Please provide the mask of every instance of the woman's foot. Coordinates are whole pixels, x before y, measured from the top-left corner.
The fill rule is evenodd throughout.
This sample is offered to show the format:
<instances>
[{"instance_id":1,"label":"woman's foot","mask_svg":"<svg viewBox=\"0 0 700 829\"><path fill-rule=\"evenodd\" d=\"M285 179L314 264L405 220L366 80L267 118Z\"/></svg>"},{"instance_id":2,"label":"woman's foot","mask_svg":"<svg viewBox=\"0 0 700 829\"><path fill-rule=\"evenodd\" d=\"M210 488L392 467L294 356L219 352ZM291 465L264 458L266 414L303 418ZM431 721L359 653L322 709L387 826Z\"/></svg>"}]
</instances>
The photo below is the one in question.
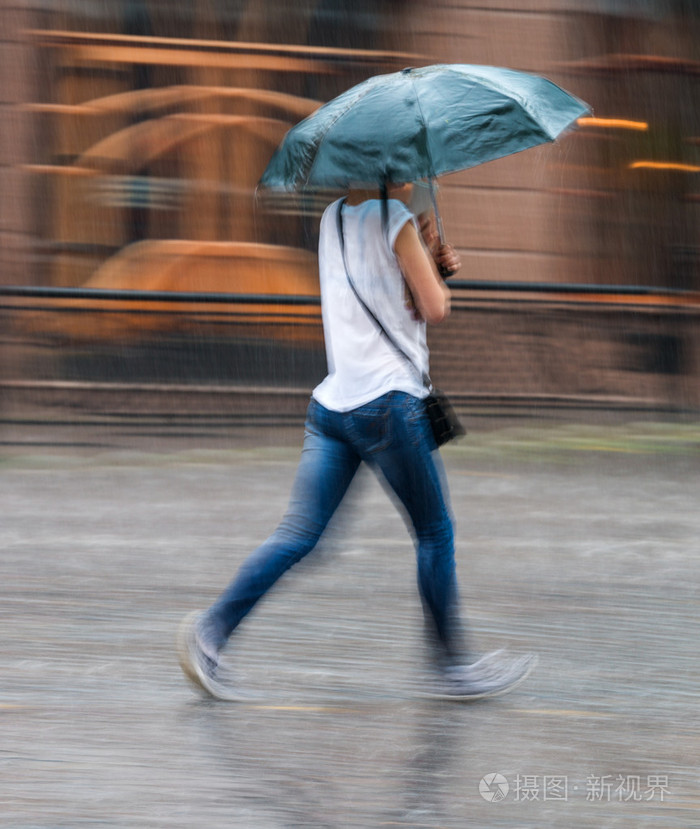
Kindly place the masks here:
<instances>
[{"instance_id":1,"label":"woman's foot","mask_svg":"<svg viewBox=\"0 0 700 829\"><path fill-rule=\"evenodd\" d=\"M461 701L468 701L497 696L511 691L525 680L537 664L538 658L536 654L528 654L517 657L506 656L501 650L486 654L474 663L449 667L442 672L436 688L429 694L431 697Z\"/></svg>"},{"instance_id":2,"label":"woman's foot","mask_svg":"<svg viewBox=\"0 0 700 829\"><path fill-rule=\"evenodd\" d=\"M199 690L216 699L234 701L240 698L233 688L223 683L219 676L219 651L213 643L213 637L208 637L203 612L195 611L186 616L179 627L177 638L177 647L180 666L187 677Z\"/></svg>"}]
</instances>

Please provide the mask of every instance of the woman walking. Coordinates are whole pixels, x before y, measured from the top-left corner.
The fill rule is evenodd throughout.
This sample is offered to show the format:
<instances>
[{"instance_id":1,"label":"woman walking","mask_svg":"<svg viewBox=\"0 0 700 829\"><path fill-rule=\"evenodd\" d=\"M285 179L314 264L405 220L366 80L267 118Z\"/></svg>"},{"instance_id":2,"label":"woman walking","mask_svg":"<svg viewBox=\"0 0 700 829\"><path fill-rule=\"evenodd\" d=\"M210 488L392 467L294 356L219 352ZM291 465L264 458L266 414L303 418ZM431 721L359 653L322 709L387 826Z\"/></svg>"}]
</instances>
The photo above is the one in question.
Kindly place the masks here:
<instances>
[{"instance_id":1,"label":"woman walking","mask_svg":"<svg viewBox=\"0 0 700 829\"><path fill-rule=\"evenodd\" d=\"M507 692L525 678L534 664L534 657L508 658L498 651L476 659L466 651L460 622L459 597L454 556L454 530L443 467L426 412L428 361L425 324L440 324L450 313L450 294L439 272L455 273L461 262L452 247L440 244L426 220L421 232L409 207L412 185L389 185L384 193L352 189L347 198L331 203L322 216L319 240L319 268L328 375L313 391L306 418L304 445L288 508L277 530L246 559L231 583L208 610L188 615L180 627L178 642L181 667L190 680L213 697L235 699L238 691L221 680L218 670L220 653L234 630L279 578L315 547L363 461L368 463L394 492L405 511L416 543L418 584L437 673L436 683L429 693L460 699L475 699Z\"/></svg>"}]
</instances>

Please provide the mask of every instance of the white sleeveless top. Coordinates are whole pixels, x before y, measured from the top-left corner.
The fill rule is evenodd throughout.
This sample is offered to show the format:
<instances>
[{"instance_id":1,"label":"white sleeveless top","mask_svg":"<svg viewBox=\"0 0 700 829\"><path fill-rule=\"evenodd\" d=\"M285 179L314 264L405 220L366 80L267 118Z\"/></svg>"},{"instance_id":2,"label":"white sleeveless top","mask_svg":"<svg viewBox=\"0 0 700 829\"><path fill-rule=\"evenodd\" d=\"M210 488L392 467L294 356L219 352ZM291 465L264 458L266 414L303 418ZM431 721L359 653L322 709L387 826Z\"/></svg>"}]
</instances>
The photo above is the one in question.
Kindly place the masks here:
<instances>
[{"instance_id":1,"label":"white sleeveless top","mask_svg":"<svg viewBox=\"0 0 700 829\"><path fill-rule=\"evenodd\" d=\"M406 304L405 283L393 248L399 232L408 221L415 221L413 215L403 203L397 200L387 200L388 222L383 224L381 199L372 199L353 206L344 204L342 210L346 263L356 289L365 303L417 368L412 368L385 339L358 300L348 281L338 234L337 213L339 202L335 202L326 209L321 220L319 243L319 261L323 324L329 374L313 391L313 397L326 408L341 412L351 411L392 390L403 391L420 398L428 394L421 377L428 374L428 353L425 322L414 319Z\"/></svg>"}]
</instances>

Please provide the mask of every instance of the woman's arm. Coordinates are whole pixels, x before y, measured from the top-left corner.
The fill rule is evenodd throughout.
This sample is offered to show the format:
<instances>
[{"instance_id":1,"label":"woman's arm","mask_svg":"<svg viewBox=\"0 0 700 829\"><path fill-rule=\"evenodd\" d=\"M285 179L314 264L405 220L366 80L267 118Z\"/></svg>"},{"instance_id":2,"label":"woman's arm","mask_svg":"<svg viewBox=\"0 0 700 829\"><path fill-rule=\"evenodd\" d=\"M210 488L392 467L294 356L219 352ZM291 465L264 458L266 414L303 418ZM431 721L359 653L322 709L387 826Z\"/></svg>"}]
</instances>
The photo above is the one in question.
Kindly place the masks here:
<instances>
[{"instance_id":1,"label":"woman's arm","mask_svg":"<svg viewBox=\"0 0 700 829\"><path fill-rule=\"evenodd\" d=\"M394 248L403 274L420 316L427 322L433 324L442 322L450 313L450 291L439 276L435 263L428 254L413 223L409 221L403 227L397 236Z\"/></svg>"}]
</instances>

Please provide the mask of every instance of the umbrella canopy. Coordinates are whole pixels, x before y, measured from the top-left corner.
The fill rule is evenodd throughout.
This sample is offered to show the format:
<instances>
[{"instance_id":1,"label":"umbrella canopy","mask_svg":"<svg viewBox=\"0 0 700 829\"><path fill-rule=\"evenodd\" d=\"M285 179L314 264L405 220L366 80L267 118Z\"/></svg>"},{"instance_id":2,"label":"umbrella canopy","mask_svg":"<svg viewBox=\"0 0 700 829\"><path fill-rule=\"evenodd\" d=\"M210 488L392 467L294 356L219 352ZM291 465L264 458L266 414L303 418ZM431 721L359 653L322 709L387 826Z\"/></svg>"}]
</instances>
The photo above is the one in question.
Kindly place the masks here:
<instances>
[{"instance_id":1,"label":"umbrella canopy","mask_svg":"<svg viewBox=\"0 0 700 829\"><path fill-rule=\"evenodd\" d=\"M499 67L464 65L433 65L370 78L330 101L289 131L271 159L259 186L294 191L310 188L343 188L387 182L412 182L466 169L555 139L577 119L591 110L586 104L548 80L534 75Z\"/></svg>"}]
</instances>

